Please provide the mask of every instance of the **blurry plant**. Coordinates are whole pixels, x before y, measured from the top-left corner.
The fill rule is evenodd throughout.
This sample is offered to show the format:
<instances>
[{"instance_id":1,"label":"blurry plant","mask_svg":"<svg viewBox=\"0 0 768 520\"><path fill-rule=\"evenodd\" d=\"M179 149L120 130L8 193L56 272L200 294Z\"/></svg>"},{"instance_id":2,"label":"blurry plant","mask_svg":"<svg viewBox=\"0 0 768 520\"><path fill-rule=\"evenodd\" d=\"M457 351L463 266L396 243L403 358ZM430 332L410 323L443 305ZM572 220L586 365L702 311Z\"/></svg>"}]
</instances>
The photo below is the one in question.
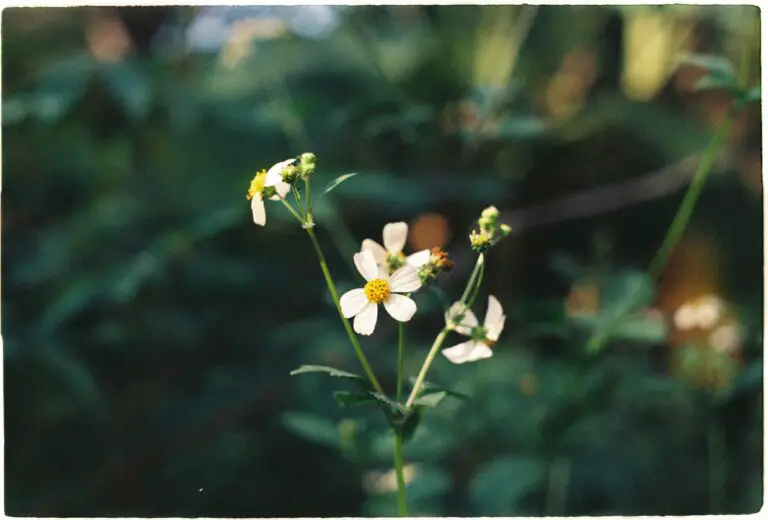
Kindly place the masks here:
<instances>
[{"instance_id":1,"label":"blurry plant","mask_svg":"<svg viewBox=\"0 0 768 520\"><path fill-rule=\"evenodd\" d=\"M359 392L337 391L333 396L342 408L373 403L380 408L390 426L394 439L393 449L399 516L408 516L403 444L415 434L421 418L427 408L435 408L447 395L460 395L453 391L441 388L425 381L429 370L449 333L456 332L472 339L442 351L449 361L459 364L491 357L493 347L503 329L505 318L501 304L493 295L488 296L488 312L481 326L471 309L481 287L485 266L485 253L511 232L510 226L498 222L499 212L494 206L486 207L478 220L479 231L473 230L469 237L470 244L477 254L475 265L461 297L445 312L445 322L436 337L412 385L408 398L403 401L404 364L404 325L416 314L417 306L411 296L424 285L434 282L438 275L454 266L441 248L425 249L406 257L403 252L407 239L408 226L405 222L388 223L382 231L384 246L370 239L363 239L360 252L354 255L354 264L366 283L363 287L347 291L340 297L314 230L315 224L312 211L311 179L315 169L315 154L305 153L300 156L282 161L255 175L248 190L254 223L263 227L266 223L264 200L279 201L306 232L313 246L331 296L366 377L325 366L305 365L291 372L292 375L317 372L353 381L361 388ZM362 349L355 333L365 336L373 334L378 318L379 303L398 323L397 382L395 399L386 394ZM346 175L338 178L325 189L323 194L330 192L352 176ZM289 420L294 427L301 418L295 416ZM285 198L291 192L295 206ZM333 433L323 439L336 437Z\"/></svg>"}]
</instances>

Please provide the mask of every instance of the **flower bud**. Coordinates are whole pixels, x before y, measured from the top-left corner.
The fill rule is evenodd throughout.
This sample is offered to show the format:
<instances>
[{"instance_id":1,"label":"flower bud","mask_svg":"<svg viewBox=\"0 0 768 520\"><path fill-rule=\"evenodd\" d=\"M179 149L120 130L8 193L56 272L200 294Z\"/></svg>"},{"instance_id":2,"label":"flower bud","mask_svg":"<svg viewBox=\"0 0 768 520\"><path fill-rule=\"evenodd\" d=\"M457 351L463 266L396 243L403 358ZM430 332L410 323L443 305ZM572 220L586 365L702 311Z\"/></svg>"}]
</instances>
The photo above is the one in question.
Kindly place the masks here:
<instances>
[{"instance_id":1,"label":"flower bud","mask_svg":"<svg viewBox=\"0 0 768 520\"><path fill-rule=\"evenodd\" d=\"M298 168L301 176L305 179L311 175L314 172L315 168L316 157L314 153L308 152L302 154L299 158L299 164Z\"/></svg>"},{"instance_id":2,"label":"flower bud","mask_svg":"<svg viewBox=\"0 0 768 520\"><path fill-rule=\"evenodd\" d=\"M289 184L293 184L298 178L300 174L299 170L296 166L292 165L286 165L282 170L281 174L283 181Z\"/></svg>"},{"instance_id":3,"label":"flower bud","mask_svg":"<svg viewBox=\"0 0 768 520\"><path fill-rule=\"evenodd\" d=\"M505 224L501 224L500 226L500 230L503 236L506 236L510 234L512 230L512 229L509 225Z\"/></svg>"},{"instance_id":4,"label":"flower bud","mask_svg":"<svg viewBox=\"0 0 768 520\"><path fill-rule=\"evenodd\" d=\"M273 186L267 186L263 188L262 193L262 198L268 198L273 196L277 194L277 189Z\"/></svg>"},{"instance_id":5,"label":"flower bud","mask_svg":"<svg viewBox=\"0 0 768 520\"><path fill-rule=\"evenodd\" d=\"M483 229L479 232L474 230L470 233L469 237L472 248L479 253L482 253L488 250L491 245L492 238L492 234Z\"/></svg>"}]
</instances>

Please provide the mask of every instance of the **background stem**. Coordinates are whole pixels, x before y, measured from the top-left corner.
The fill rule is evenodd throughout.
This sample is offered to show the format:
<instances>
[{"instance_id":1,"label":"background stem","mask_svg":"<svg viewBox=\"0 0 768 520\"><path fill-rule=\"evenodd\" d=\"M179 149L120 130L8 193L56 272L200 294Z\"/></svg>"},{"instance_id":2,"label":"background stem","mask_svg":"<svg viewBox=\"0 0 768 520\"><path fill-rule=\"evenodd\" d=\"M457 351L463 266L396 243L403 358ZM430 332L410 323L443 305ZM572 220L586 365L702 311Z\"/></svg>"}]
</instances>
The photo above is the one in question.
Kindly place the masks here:
<instances>
[{"instance_id":1,"label":"background stem","mask_svg":"<svg viewBox=\"0 0 768 520\"><path fill-rule=\"evenodd\" d=\"M398 322L398 344L397 367L397 376L396 399L399 403L402 397L403 376L404 368L404 325L402 322Z\"/></svg>"}]
</instances>

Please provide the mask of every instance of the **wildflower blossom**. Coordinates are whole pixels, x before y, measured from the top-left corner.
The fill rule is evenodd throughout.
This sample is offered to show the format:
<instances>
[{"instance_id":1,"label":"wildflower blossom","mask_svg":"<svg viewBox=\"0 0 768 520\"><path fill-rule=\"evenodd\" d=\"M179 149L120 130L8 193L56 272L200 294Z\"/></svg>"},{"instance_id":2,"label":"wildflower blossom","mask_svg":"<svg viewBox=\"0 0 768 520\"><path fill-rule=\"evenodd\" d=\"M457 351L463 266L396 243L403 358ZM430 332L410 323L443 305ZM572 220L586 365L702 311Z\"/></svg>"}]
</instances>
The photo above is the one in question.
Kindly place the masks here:
<instances>
[{"instance_id":1,"label":"wildflower blossom","mask_svg":"<svg viewBox=\"0 0 768 520\"><path fill-rule=\"evenodd\" d=\"M433 247L430 252L428 261L419 267L419 276L423 284L434 279L442 272L447 271L452 269L454 265L452 261L448 259L448 255L441 247Z\"/></svg>"},{"instance_id":2,"label":"wildflower blossom","mask_svg":"<svg viewBox=\"0 0 768 520\"><path fill-rule=\"evenodd\" d=\"M429 249L424 249L407 257L402 253L406 242L408 231L408 225L404 222L387 223L383 229L383 238L384 246L371 239L365 239L362 243L362 250L370 250L377 264L382 272L391 273L406 264L419 268L428 262L431 254Z\"/></svg>"},{"instance_id":3,"label":"wildflower blossom","mask_svg":"<svg viewBox=\"0 0 768 520\"><path fill-rule=\"evenodd\" d=\"M354 255L354 262L359 272L367 282L363 288L353 289L342 295L340 302L342 313L346 318L354 317L353 328L360 335L370 335L373 331L377 322L378 304L383 304L385 309L395 320L403 322L409 321L416 310L416 304L409 297L398 293L407 293L417 290L421 285L417 269L407 264L396 270L391 276L377 267L373 254L368 248Z\"/></svg>"},{"instance_id":4,"label":"wildflower blossom","mask_svg":"<svg viewBox=\"0 0 768 520\"><path fill-rule=\"evenodd\" d=\"M291 188L282 179L282 172L285 167L293 163L296 159L288 159L272 166L269 171L263 170L255 175L250 184L246 199L251 201L251 206L254 223L261 226L266 225L266 212L263 200L265 196L271 200L278 200L286 195Z\"/></svg>"},{"instance_id":5,"label":"wildflower blossom","mask_svg":"<svg viewBox=\"0 0 768 520\"><path fill-rule=\"evenodd\" d=\"M492 348L503 329L506 317L500 303L493 295L489 295L487 312L483 325L480 325L474 313L458 302L452 306L446 314L446 319L449 327L453 328L457 333L470 337L470 340L443 350L443 354L449 361L459 364L492 357Z\"/></svg>"}]
</instances>

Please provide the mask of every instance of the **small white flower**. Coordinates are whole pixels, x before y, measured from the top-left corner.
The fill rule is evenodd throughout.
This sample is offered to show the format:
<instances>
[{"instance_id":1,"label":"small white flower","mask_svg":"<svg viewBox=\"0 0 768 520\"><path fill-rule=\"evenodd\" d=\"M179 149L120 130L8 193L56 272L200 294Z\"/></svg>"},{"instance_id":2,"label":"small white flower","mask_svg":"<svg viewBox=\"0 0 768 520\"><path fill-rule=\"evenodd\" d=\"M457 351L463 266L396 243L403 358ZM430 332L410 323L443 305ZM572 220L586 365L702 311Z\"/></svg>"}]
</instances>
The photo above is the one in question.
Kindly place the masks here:
<instances>
[{"instance_id":1,"label":"small white flower","mask_svg":"<svg viewBox=\"0 0 768 520\"><path fill-rule=\"evenodd\" d=\"M346 318L355 317L353 327L356 332L362 335L371 335L376 325L378 310L378 304L382 303L389 314L395 319L402 322L409 321L416 310L416 304L408 297L400 293L408 293L416 290L422 285L416 268L410 265L405 265L396 271L390 276L380 271L377 266L373 254L366 249L354 255L354 262L359 272L367 282L363 288L350 290L341 297L340 302L342 313Z\"/></svg>"},{"instance_id":2,"label":"small white flower","mask_svg":"<svg viewBox=\"0 0 768 520\"><path fill-rule=\"evenodd\" d=\"M394 271L404 265L410 265L418 269L429 261L431 253L429 249L424 249L407 257L402 253L406 242L408 230L408 225L404 222L387 223L383 229L383 238L384 246L373 240L369 239L365 239L362 243L362 249L371 251L380 270L389 273Z\"/></svg>"},{"instance_id":3,"label":"small white flower","mask_svg":"<svg viewBox=\"0 0 768 520\"><path fill-rule=\"evenodd\" d=\"M274 187L276 193L268 198L271 200L278 200L285 197L291 188L289 184L283 182L281 173L284 167L295 162L295 159L289 159L273 165L267 172L263 170L255 175L251 182L248 192L247 199L251 201L251 206L254 223L261 226L266 225L266 212L262 192L267 187Z\"/></svg>"},{"instance_id":4,"label":"small white flower","mask_svg":"<svg viewBox=\"0 0 768 520\"><path fill-rule=\"evenodd\" d=\"M503 329L506 317L500 303L493 295L489 295L487 313L482 327L473 312L457 302L446 313L446 321L457 333L470 337L470 340L441 351L449 361L458 364L489 358L493 355L491 348L497 340ZM463 318L456 324L455 319L463 312Z\"/></svg>"}]
</instances>

